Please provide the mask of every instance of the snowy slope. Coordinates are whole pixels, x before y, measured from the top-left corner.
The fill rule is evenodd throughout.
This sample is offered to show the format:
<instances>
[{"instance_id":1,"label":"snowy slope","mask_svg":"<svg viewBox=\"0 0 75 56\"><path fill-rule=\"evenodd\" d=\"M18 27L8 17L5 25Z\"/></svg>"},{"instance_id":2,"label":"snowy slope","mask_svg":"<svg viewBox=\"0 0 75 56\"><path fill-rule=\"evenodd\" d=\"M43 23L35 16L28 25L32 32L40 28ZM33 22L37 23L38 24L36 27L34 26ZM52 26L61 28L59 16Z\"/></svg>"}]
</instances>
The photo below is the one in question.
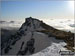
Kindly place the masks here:
<instances>
[{"instance_id":1,"label":"snowy slope","mask_svg":"<svg viewBox=\"0 0 75 56\"><path fill-rule=\"evenodd\" d=\"M26 18L26 22L24 23L23 23L21 27L18 31L20 34L21 35L15 34L19 37L13 38L15 37L11 37L14 39L9 39L8 43L4 44L6 45L2 50L2 54L5 55L17 55L21 47L22 43L23 42L24 42L24 46L23 44L21 51L23 51L25 49L27 41L28 41L33 37L35 40L34 46L35 48L34 54L31 55L28 51L26 54L26 55L37 56L60 56L59 51L62 50L67 50L67 49L63 47L67 44L62 40L58 40L54 38L56 37L48 37L48 35L40 32L37 32L37 30L44 30L43 26L42 28L40 24L42 22L38 20L30 17L31 18ZM7 46L10 46L12 48L7 52L9 53L5 53L4 50ZM16 41L16 42L13 46L12 43L14 42Z\"/></svg>"},{"instance_id":2,"label":"snowy slope","mask_svg":"<svg viewBox=\"0 0 75 56\"><path fill-rule=\"evenodd\" d=\"M66 44L64 41L61 40L56 40L55 38L51 37L49 38L49 37L47 37L47 35L45 35L45 34L41 33L40 34L38 32L35 32L33 38L35 38L35 45L34 46L35 46L35 53L40 51L42 50L45 49L44 51L41 52L41 54L42 54L47 51L47 49L51 49L49 50L49 53L53 54L53 52L57 53L57 55L59 55L57 52L59 52L60 50L67 50L63 46L65 46ZM14 48L9 51L9 53L7 53L7 55L13 55L13 54L16 55L18 52L20 50L21 44L24 41L24 46L23 46L22 50L25 48L26 42L31 38L31 33L28 33L27 35L22 37L21 39L17 41L15 45L10 47ZM38 54L34 54L34 56ZM51 52L52 51L52 53ZM45 48L46 48L46 49ZM45 51L46 50L46 51ZM29 54L29 53L28 53ZM39 54L40 55L40 54ZM46 54L45 55L46 55Z\"/></svg>"}]
</instances>

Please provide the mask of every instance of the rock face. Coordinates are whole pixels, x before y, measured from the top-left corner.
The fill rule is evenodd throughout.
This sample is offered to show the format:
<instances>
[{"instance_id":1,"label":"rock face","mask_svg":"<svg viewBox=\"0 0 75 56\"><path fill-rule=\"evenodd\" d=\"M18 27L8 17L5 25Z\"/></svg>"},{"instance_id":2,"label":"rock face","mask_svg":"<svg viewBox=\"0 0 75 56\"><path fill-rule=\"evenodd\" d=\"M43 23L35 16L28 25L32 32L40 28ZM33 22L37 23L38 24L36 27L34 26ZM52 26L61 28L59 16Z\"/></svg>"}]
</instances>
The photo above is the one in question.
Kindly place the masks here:
<instances>
[{"instance_id":1,"label":"rock face","mask_svg":"<svg viewBox=\"0 0 75 56\"><path fill-rule=\"evenodd\" d=\"M74 34L70 32L66 32L58 30L52 27L37 19L30 17L28 18L26 18L25 21L17 32L13 35L11 35L9 39L3 44L0 45L2 45L1 52L2 50L2 55L6 55L4 54L9 55L28 55L39 52L40 51L50 46L51 46L51 44L55 45L55 46L57 45L52 43L58 43L62 42L66 43L63 41L65 41L69 44L67 46L70 50L74 50L71 48L74 46L73 43L73 39L74 35L73 37ZM61 46L61 44L58 45L62 47L64 46ZM62 40L57 40L60 39ZM59 48L58 46L57 48ZM55 39L56 38L58 39Z\"/></svg>"},{"instance_id":2,"label":"rock face","mask_svg":"<svg viewBox=\"0 0 75 56\"><path fill-rule=\"evenodd\" d=\"M27 30L30 31L35 31L41 28L40 25L41 23L42 22L37 19L35 19L31 17L28 18L27 17L25 21L27 22L23 23L23 24L20 29L20 30L27 31Z\"/></svg>"}]
</instances>

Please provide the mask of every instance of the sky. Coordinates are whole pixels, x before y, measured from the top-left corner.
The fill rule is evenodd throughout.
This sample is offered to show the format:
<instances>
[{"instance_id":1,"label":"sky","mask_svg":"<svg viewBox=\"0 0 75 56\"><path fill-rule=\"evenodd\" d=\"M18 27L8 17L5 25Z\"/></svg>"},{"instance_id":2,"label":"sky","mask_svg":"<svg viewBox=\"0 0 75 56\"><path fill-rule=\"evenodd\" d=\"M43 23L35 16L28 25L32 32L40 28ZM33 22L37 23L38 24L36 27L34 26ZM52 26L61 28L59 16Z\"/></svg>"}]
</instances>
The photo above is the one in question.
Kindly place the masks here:
<instances>
[{"instance_id":1,"label":"sky","mask_svg":"<svg viewBox=\"0 0 75 56\"><path fill-rule=\"evenodd\" d=\"M73 4L74 6L73 1L41 1L43 0L39 1L29 1L25 0L27 1L1 1L1 18L0 19L8 20L7 19L13 20L12 19L18 20L16 19L20 20L18 19L23 19L27 17L31 17L30 16L35 18L39 18L40 20L40 18L45 19L74 19L74 8Z\"/></svg>"}]
</instances>

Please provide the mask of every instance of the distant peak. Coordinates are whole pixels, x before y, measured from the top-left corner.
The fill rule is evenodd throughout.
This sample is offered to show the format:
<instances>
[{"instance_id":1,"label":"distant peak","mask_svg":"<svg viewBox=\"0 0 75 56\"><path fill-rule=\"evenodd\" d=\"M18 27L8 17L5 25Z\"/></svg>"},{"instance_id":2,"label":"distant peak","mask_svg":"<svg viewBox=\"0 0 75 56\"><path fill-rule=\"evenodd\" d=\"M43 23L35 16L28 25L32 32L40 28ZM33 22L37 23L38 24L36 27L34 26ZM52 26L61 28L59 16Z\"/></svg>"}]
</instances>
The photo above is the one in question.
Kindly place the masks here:
<instances>
[{"instance_id":1,"label":"distant peak","mask_svg":"<svg viewBox=\"0 0 75 56\"><path fill-rule=\"evenodd\" d=\"M34 19L31 17L26 17L28 18L24 18L27 19Z\"/></svg>"},{"instance_id":2,"label":"distant peak","mask_svg":"<svg viewBox=\"0 0 75 56\"><path fill-rule=\"evenodd\" d=\"M28 17L31 18L33 17Z\"/></svg>"}]
</instances>

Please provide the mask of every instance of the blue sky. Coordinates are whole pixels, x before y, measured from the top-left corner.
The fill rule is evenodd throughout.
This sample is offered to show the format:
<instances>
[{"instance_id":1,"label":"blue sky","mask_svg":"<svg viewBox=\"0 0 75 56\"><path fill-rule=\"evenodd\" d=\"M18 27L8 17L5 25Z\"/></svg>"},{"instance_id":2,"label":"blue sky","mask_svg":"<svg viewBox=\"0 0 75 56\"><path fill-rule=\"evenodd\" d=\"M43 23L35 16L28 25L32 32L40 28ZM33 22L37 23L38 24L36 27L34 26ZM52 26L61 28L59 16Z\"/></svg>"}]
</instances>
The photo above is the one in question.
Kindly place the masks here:
<instances>
[{"instance_id":1,"label":"blue sky","mask_svg":"<svg viewBox=\"0 0 75 56\"><path fill-rule=\"evenodd\" d=\"M59 19L62 18L73 18L73 14L69 7L68 6L68 1L2 1L1 4L1 19L6 19L4 20L9 19L23 19L30 16L37 18L49 18L47 19L52 18L58 19L57 18Z\"/></svg>"}]
</instances>

